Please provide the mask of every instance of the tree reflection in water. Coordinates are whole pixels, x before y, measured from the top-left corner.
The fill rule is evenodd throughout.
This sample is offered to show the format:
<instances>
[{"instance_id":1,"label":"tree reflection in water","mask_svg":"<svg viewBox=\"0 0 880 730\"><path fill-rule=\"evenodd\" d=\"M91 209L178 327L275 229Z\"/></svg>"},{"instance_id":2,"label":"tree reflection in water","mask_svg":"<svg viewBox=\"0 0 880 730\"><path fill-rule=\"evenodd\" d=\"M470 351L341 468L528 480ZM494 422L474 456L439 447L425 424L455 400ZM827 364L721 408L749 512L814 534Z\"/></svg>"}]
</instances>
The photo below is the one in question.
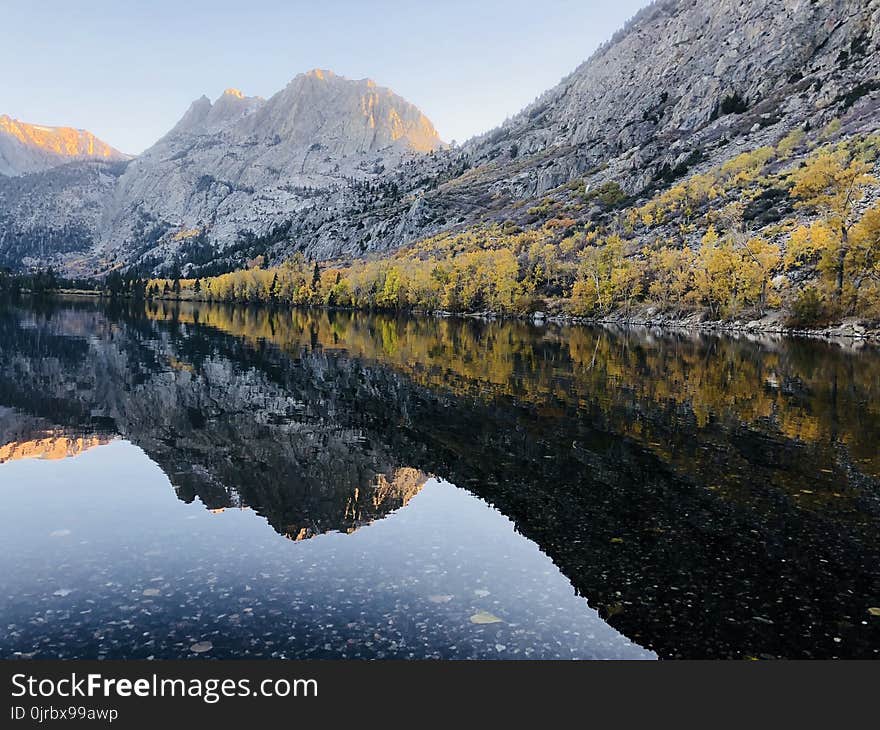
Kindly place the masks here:
<instances>
[{"instance_id":1,"label":"tree reflection in water","mask_svg":"<svg viewBox=\"0 0 880 730\"><path fill-rule=\"evenodd\" d=\"M246 505L265 517L277 532L297 540L332 531L350 532L407 504L432 473L445 478L494 505L546 553L611 626L663 657L873 657L880 651L880 620L868 611L880 603L880 557L878 549L880 457L880 357L875 349L790 339L734 338L447 319L401 318L344 312L138 303L114 307L70 303L45 309L7 308L0 319L0 440L5 456L33 449L68 449L120 435L138 446L167 473L180 499L216 509Z\"/></svg>"}]
</instances>

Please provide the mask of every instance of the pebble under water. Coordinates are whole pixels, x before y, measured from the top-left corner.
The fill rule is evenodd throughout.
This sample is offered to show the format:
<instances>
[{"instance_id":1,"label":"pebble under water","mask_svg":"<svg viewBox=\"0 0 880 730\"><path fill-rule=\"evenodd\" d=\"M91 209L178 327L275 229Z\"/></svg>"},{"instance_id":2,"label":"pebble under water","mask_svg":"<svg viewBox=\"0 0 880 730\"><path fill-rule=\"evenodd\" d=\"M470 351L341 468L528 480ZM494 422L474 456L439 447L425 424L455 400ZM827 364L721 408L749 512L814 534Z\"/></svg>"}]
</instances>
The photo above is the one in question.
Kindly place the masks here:
<instances>
[{"instance_id":1,"label":"pebble under water","mask_svg":"<svg viewBox=\"0 0 880 730\"><path fill-rule=\"evenodd\" d=\"M213 515L199 502L187 505L177 500L165 475L141 450L127 442L116 441L63 461L20 461L0 467L5 506L0 522L0 566L5 630L0 646L3 657L62 658L174 658L199 655L221 658L521 658L544 659L649 658L653 655L608 626L532 542L517 534L512 523L484 502L448 483L431 478L405 508L350 534L328 533L299 543L282 539L252 510L231 509Z\"/></svg>"}]
</instances>

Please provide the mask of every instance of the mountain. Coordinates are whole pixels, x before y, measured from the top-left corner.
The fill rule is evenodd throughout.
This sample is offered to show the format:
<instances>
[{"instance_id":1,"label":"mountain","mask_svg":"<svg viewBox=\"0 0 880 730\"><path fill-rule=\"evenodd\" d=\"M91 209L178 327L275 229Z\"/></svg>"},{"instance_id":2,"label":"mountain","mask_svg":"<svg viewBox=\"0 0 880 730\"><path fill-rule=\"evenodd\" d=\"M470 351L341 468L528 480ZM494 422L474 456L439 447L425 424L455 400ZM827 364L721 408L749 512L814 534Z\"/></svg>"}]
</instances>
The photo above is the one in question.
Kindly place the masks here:
<instances>
[{"instance_id":1,"label":"mountain","mask_svg":"<svg viewBox=\"0 0 880 730\"><path fill-rule=\"evenodd\" d=\"M196 135L220 132L221 130L260 108L265 103L261 97L246 97L240 90L233 88L228 88L216 102L212 104L209 98L204 95L192 103L189 109L175 126L161 142L184 135Z\"/></svg>"},{"instance_id":2,"label":"mountain","mask_svg":"<svg viewBox=\"0 0 880 730\"><path fill-rule=\"evenodd\" d=\"M120 173L130 158L85 130L29 124L0 114L0 266L18 270L63 262L66 271L87 273L93 270L91 251L98 238L104 210Z\"/></svg>"},{"instance_id":3,"label":"mountain","mask_svg":"<svg viewBox=\"0 0 880 730\"><path fill-rule=\"evenodd\" d=\"M830 122L839 121L838 130L825 141L878 129L877 110L880 105L880 5L874 0L831 0L819 3L794 0L660 0L643 9L615 36L569 76L503 125L466 143L460 153L466 173L439 178L436 185L418 191L420 225L429 233L448 228L451 220L467 226L480 221L528 223L524 201L540 201L543 196L572 182L587 190L612 182L637 203L692 172L718 167L743 152L778 142L793 130L811 130L815 138Z\"/></svg>"},{"instance_id":4,"label":"mountain","mask_svg":"<svg viewBox=\"0 0 880 730\"><path fill-rule=\"evenodd\" d=\"M16 251L31 251L26 263L51 261L68 270L99 274L116 267L165 274L177 269L200 276L244 266L260 256L275 264L301 251L309 259L349 259L382 253L446 230L461 230L496 221L526 228L544 223L528 213L552 192L564 208L574 194L566 186L587 192L611 184L631 201L644 200L690 173L717 167L745 151L776 144L796 129L829 141L877 129L877 109L880 102L880 5L877 0L660 0L639 12L623 29L558 85L500 127L467 142L461 148L446 149L430 122L412 105L369 81L352 81L318 70L297 76L286 88L264 102L231 89L214 103L199 98L172 131L118 174L116 182L97 192L94 172L84 176L89 206L77 204L74 184L59 186L47 179L29 193L24 215L20 194L0 181L0 227L11 232ZM75 250L59 251L57 231L66 226L80 231ZM605 211L589 206L572 214L577 225L602 222ZM0 257L11 262L10 233L0 232ZM28 217L33 206L41 211L39 219Z\"/></svg>"},{"instance_id":5,"label":"mountain","mask_svg":"<svg viewBox=\"0 0 880 730\"><path fill-rule=\"evenodd\" d=\"M228 90L213 104L205 97L195 101L178 124L165 137L128 166L107 209L104 246L108 259L124 263L162 259L194 238L226 246L237 243L243 231L263 234L285 216L294 215L313 200L313 190L328 191L354 184L366 184L409 157L444 147L431 122L413 105L368 79L353 81L327 71L315 70L295 77L286 88L266 100L245 96L237 90Z\"/></svg>"},{"instance_id":6,"label":"mountain","mask_svg":"<svg viewBox=\"0 0 880 730\"><path fill-rule=\"evenodd\" d=\"M880 38L880 5L874 0L831 0L819 3L796 0L715 0L658 0L647 7L574 72L499 129L471 141L466 151L476 164L525 156L533 162L526 180L513 179L501 189L515 196L536 195L581 176L619 180L627 191L638 194L654 187L665 169L683 172L699 160L724 161L743 151L776 141L795 128L807 126L819 129L833 119L842 118L849 132L876 128L880 65L877 49ZM519 167L514 161L494 165L507 171ZM600 166L605 168L602 175L590 175Z\"/></svg>"},{"instance_id":7,"label":"mountain","mask_svg":"<svg viewBox=\"0 0 880 730\"><path fill-rule=\"evenodd\" d=\"M445 146L431 123L414 105L368 79L350 80L322 69L295 76L286 88L266 100L229 88L213 104L205 95L194 102L170 132L127 166L81 166L32 183L0 182L0 261L30 265L51 259L64 270L81 274L98 273L120 265L157 266L183 250L210 260L218 249L235 245L245 236L262 236L289 217L314 204L316 196L330 196L349 186L369 185L390 168ZM60 230L76 230L75 241L62 245L58 238ZM79 184L88 204L78 204L76 189Z\"/></svg>"},{"instance_id":8,"label":"mountain","mask_svg":"<svg viewBox=\"0 0 880 730\"><path fill-rule=\"evenodd\" d=\"M53 264L71 274L91 274L96 268L94 249L100 235L105 208L111 199L119 177L128 162L82 161L35 173L13 177L0 177L0 269L25 270Z\"/></svg>"},{"instance_id":9,"label":"mountain","mask_svg":"<svg viewBox=\"0 0 880 730\"><path fill-rule=\"evenodd\" d=\"M128 159L125 155L85 130L66 127L55 127L31 124L0 114L0 175L14 176L43 171L74 161L89 159L112 161Z\"/></svg>"}]
</instances>

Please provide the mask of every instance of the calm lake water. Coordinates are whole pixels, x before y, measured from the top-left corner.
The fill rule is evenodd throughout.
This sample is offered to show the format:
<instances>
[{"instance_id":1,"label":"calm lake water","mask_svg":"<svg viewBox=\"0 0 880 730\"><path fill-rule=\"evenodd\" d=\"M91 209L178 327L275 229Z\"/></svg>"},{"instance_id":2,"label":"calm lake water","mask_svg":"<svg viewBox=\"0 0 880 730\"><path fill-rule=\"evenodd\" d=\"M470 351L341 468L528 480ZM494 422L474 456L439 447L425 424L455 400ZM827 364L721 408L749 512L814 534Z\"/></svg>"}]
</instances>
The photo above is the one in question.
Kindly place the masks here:
<instances>
[{"instance_id":1,"label":"calm lake water","mask_svg":"<svg viewBox=\"0 0 880 730\"><path fill-rule=\"evenodd\" d=\"M880 351L826 343L772 338L739 338L310 311L72 301L0 308L0 657L139 658L207 657L368 658L775 658L880 657Z\"/></svg>"}]
</instances>

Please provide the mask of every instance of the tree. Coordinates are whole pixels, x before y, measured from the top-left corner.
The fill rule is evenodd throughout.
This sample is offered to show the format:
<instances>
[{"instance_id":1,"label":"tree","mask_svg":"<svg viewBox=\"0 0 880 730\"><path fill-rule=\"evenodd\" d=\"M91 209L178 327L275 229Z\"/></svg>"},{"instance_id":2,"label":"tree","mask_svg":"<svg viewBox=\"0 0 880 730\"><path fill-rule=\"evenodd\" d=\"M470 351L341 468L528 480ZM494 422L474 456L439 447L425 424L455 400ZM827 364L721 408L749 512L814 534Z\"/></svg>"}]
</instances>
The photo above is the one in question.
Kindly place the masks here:
<instances>
[{"instance_id":1,"label":"tree","mask_svg":"<svg viewBox=\"0 0 880 730\"><path fill-rule=\"evenodd\" d=\"M735 288L741 302L757 306L760 314L764 315L769 302L768 288L771 274L781 263L781 253L779 247L770 243L760 236L750 236L744 222L744 205L737 201L726 206L722 211L722 217L728 228L728 235L734 247L736 273ZM773 305L778 305L779 301L773 301Z\"/></svg>"},{"instance_id":2,"label":"tree","mask_svg":"<svg viewBox=\"0 0 880 730\"><path fill-rule=\"evenodd\" d=\"M742 302L756 307L759 314L763 316L766 312L768 306L779 306L777 295L771 298L769 288L771 272L779 266L781 256L779 247L770 243L760 236L752 236L737 250L739 254L736 287Z\"/></svg>"},{"instance_id":3,"label":"tree","mask_svg":"<svg viewBox=\"0 0 880 730\"><path fill-rule=\"evenodd\" d=\"M721 237L711 225L701 240L701 245L694 259L692 299L709 309L712 316L716 318L734 316L749 307L755 308L762 316L769 305L778 306L778 298L769 292L770 276L780 263L780 248L758 236L750 236L743 230L732 229Z\"/></svg>"},{"instance_id":4,"label":"tree","mask_svg":"<svg viewBox=\"0 0 880 730\"><path fill-rule=\"evenodd\" d=\"M396 309L401 302L401 291L403 287L402 277L398 268L394 267L387 272L383 286L376 298L377 305L384 308L392 309Z\"/></svg>"},{"instance_id":5,"label":"tree","mask_svg":"<svg viewBox=\"0 0 880 730\"><path fill-rule=\"evenodd\" d=\"M824 217L826 222L839 238L835 266L835 299L839 302L843 295L845 262L850 247L849 234L854 222L853 218L855 207L865 194L865 189L876 181L870 173L870 166L862 160L851 158L845 147L830 151L820 151L794 174L794 185L791 191L792 196L799 199L799 206L817 209Z\"/></svg>"},{"instance_id":6,"label":"tree","mask_svg":"<svg viewBox=\"0 0 880 730\"><path fill-rule=\"evenodd\" d=\"M860 312L875 315L880 314L880 265L880 204L866 211L862 218L851 230L851 247L848 254L847 267L851 273L850 277L854 300L853 305Z\"/></svg>"},{"instance_id":7,"label":"tree","mask_svg":"<svg viewBox=\"0 0 880 730\"><path fill-rule=\"evenodd\" d=\"M118 296L123 292L124 282L122 276L118 270L114 270L105 278L105 287L112 298Z\"/></svg>"},{"instance_id":8,"label":"tree","mask_svg":"<svg viewBox=\"0 0 880 730\"><path fill-rule=\"evenodd\" d=\"M648 292L652 300L663 307L673 306L678 310L685 304L686 298L692 287L694 254L688 247L678 248L664 246L649 254L649 268L651 281Z\"/></svg>"},{"instance_id":9,"label":"tree","mask_svg":"<svg viewBox=\"0 0 880 730\"><path fill-rule=\"evenodd\" d=\"M802 128L795 128L778 143L776 149L777 155L783 159L790 157L793 152L802 144L806 134Z\"/></svg>"},{"instance_id":10,"label":"tree","mask_svg":"<svg viewBox=\"0 0 880 730\"><path fill-rule=\"evenodd\" d=\"M580 261L577 278L573 287L572 296L576 310L585 313L595 312L608 313L618 304L624 304L627 309L635 298L641 295L643 270L639 262L626 256L626 242L616 233L597 245L585 248L579 255Z\"/></svg>"},{"instance_id":11,"label":"tree","mask_svg":"<svg viewBox=\"0 0 880 730\"><path fill-rule=\"evenodd\" d=\"M712 316L717 319L724 314L728 314L736 307L730 305L735 290L736 270L736 259L730 241L719 236L714 226L710 226L703 238L695 260L694 273L694 293L699 302L708 308Z\"/></svg>"}]
</instances>

